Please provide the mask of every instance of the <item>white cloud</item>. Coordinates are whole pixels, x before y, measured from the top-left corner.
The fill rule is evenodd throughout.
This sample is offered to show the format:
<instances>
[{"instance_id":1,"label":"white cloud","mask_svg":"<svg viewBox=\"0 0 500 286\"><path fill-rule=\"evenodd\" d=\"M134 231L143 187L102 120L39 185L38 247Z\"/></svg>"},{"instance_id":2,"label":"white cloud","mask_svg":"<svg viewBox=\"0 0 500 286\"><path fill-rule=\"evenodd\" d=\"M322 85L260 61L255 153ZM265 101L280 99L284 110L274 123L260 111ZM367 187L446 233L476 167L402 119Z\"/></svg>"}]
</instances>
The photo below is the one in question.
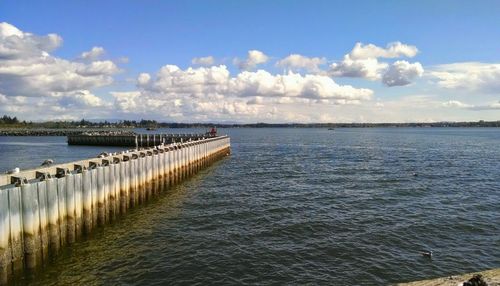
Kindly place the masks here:
<instances>
[{"instance_id":1,"label":"white cloud","mask_svg":"<svg viewBox=\"0 0 500 286\"><path fill-rule=\"evenodd\" d=\"M208 57L203 57L193 58L191 61L191 63L195 65L206 66L210 66L214 64L215 62L215 60L213 56L206 56Z\"/></svg>"},{"instance_id":2,"label":"white cloud","mask_svg":"<svg viewBox=\"0 0 500 286\"><path fill-rule=\"evenodd\" d=\"M7 96L6 96L2 94L0 94L0 103L4 104L8 103L9 100L8 100Z\"/></svg>"},{"instance_id":3,"label":"white cloud","mask_svg":"<svg viewBox=\"0 0 500 286\"><path fill-rule=\"evenodd\" d=\"M87 107L91 108L96 107L101 107L105 105L104 101L87 90L82 90L80 91L76 91L63 95L58 101L59 104L64 107L79 108L83 108Z\"/></svg>"},{"instance_id":4,"label":"white cloud","mask_svg":"<svg viewBox=\"0 0 500 286\"><path fill-rule=\"evenodd\" d=\"M317 57L309 57L298 54L292 54L287 57L278 61L276 64L279 67L285 68L288 70L292 70L303 69L310 72L319 72L320 70L319 66L326 63L326 59Z\"/></svg>"},{"instance_id":5,"label":"white cloud","mask_svg":"<svg viewBox=\"0 0 500 286\"><path fill-rule=\"evenodd\" d=\"M114 62L107 60L97 60L104 52L103 47L95 47L90 51L82 53L80 58L74 61L57 57L50 54L62 44L62 38L54 33L42 36L22 31L9 23L0 23L0 99L2 103L0 107L0 112L11 113L27 119L77 119L83 117L110 117L110 104L92 92L93 89L112 84L114 75L120 71Z\"/></svg>"},{"instance_id":6,"label":"white cloud","mask_svg":"<svg viewBox=\"0 0 500 286\"><path fill-rule=\"evenodd\" d=\"M350 54L351 58L355 60L357 59L380 58L389 58L410 57L414 57L418 52L417 47L410 45L403 44L400 42L393 42L388 44L385 49L372 44L362 45L364 44L357 42L354 47Z\"/></svg>"},{"instance_id":7,"label":"white cloud","mask_svg":"<svg viewBox=\"0 0 500 286\"><path fill-rule=\"evenodd\" d=\"M138 85L144 85L148 84L151 79L151 76L147 73L142 73L138 76L137 83L138 81Z\"/></svg>"},{"instance_id":8,"label":"white cloud","mask_svg":"<svg viewBox=\"0 0 500 286\"><path fill-rule=\"evenodd\" d=\"M372 44L364 45L361 43L356 43L354 47L349 54L344 55L343 61L332 63L328 72L332 77L355 77L364 78L370 80L381 80L387 86L398 86L410 84L412 80L417 77L421 77L423 73L423 67L419 62L411 63L404 61L396 61L391 65L385 62L380 62L378 58L388 58L413 57L418 53L418 49L414 46L403 44L399 42L388 43L385 49Z\"/></svg>"},{"instance_id":9,"label":"white cloud","mask_svg":"<svg viewBox=\"0 0 500 286\"><path fill-rule=\"evenodd\" d=\"M255 104L260 105L264 104L264 100L263 97L259 96L257 96L253 98L248 101L247 100L247 104ZM0 99L1 101L1 96Z\"/></svg>"},{"instance_id":10,"label":"white cloud","mask_svg":"<svg viewBox=\"0 0 500 286\"><path fill-rule=\"evenodd\" d=\"M451 101L443 102L442 105L444 107L461 108L467 108L472 107L472 105L466 104L456 100L449 100Z\"/></svg>"},{"instance_id":11,"label":"white cloud","mask_svg":"<svg viewBox=\"0 0 500 286\"><path fill-rule=\"evenodd\" d=\"M112 62L108 60L106 61L94 61L87 65L78 66L76 69L76 73L83 76L106 76L116 74L119 70L117 66Z\"/></svg>"},{"instance_id":12,"label":"white cloud","mask_svg":"<svg viewBox=\"0 0 500 286\"><path fill-rule=\"evenodd\" d=\"M254 69L257 65L265 63L269 60L269 57L262 52L257 50L250 50L246 59L244 60L243 60L236 58L233 60L233 64L237 65L240 70L249 70Z\"/></svg>"},{"instance_id":13,"label":"white cloud","mask_svg":"<svg viewBox=\"0 0 500 286\"><path fill-rule=\"evenodd\" d=\"M304 76L291 72L285 75L273 75L266 71L262 70L254 72L243 72L230 80L231 93L240 96L276 96L295 97L319 99L336 99L359 100L369 100L373 92L368 89L358 89L348 85L341 86L336 83L329 77L321 75L311 75L309 74Z\"/></svg>"},{"instance_id":14,"label":"white cloud","mask_svg":"<svg viewBox=\"0 0 500 286\"><path fill-rule=\"evenodd\" d=\"M99 59L105 52L104 48L102 47L94 46L90 51L84 52L80 55L80 58L85 60L89 60L91 61Z\"/></svg>"},{"instance_id":15,"label":"white cloud","mask_svg":"<svg viewBox=\"0 0 500 286\"><path fill-rule=\"evenodd\" d=\"M62 38L55 34L49 34L45 36L38 36L28 33L23 32L14 26L3 21L0 25L0 60L2 61L11 59L18 59L22 58L42 56L50 52L59 47L62 43Z\"/></svg>"},{"instance_id":16,"label":"white cloud","mask_svg":"<svg viewBox=\"0 0 500 286\"><path fill-rule=\"evenodd\" d=\"M367 79L372 80L379 80L383 71L387 69L388 64L384 63L380 63L376 58L372 58L360 59L353 60L348 53L341 62L330 65L330 69L329 74L335 77L358 77Z\"/></svg>"},{"instance_id":17,"label":"white cloud","mask_svg":"<svg viewBox=\"0 0 500 286\"><path fill-rule=\"evenodd\" d=\"M473 110L479 111L486 110L500 110L500 101L487 104L479 105L473 105L464 103L460 101L455 100L451 100L449 101L441 103L443 107L455 108L459 108Z\"/></svg>"},{"instance_id":18,"label":"white cloud","mask_svg":"<svg viewBox=\"0 0 500 286\"><path fill-rule=\"evenodd\" d=\"M482 110L500 110L500 101L496 102L494 102L489 104L481 105L477 105L470 108L470 109L475 110L481 111Z\"/></svg>"},{"instance_id":19,"label":"white cloud","mask_svg":"<svg viewBox=\"0 0 500 286\"><path fill-rule=\"evenodd\" d=\"M76 95L78 91L91 89L111 84L113 80L113 75L119 71L118 67L111 61L91 61L87 63L67 60L50 55L50 52L61 45L62 40L58 35L52 34L45 36L39 36L24 32L7 23L0 23L0 93L10 97L15 96L44 97L62 97L65 92L67 96Z\"/></svg>"},{"instance_id":20,"label":"white cloud","mask_svg":"<svg viewBox=\"0 0 500 286\"><path fill-rule=\"evenodd\" d=\"M456 100L444 102L443 95L402 95L383 102L372 102L373 90L338 84L331 76L345 76L379 80L387 86L407 85L423 74L423 66L417 62L411 63L397 58L415 56L418 52L416 47L396 42L383 48L370 44L366 45L359 43L340 61L332 64L328 72L320 70L327 63L324 58L292 54L276 62L276 66L288 70L282 75L259 69L257 65L269 62L269 57L258 50L249 51L247 58L234 61L242 71L231 74L226 66L213 66L215 59L210 56L191 60L198 67L182 69L174 65L165 65L155 73L141 73L136 78L136 89L126 92L110 92L111 102L107 102L99 87L109 86L120 71L115 61L101 59L105 51L101 46L83 53L73 61L55 56L53 51L62 45L62 38L55 34L40 36L25 32L8 23L0 23L0 112L30 120L36 119L127 118L153 118L163 121L273 122L378 121L382 122L393 121L440 120L462 118L474 120L480 115L482 119L497 119L500 106L496 94L500 88L500 64L460 63L432 67L427 74L445 89L472 91L477 95L474 102L466 103ZM464 110L474 110L483 112L464 112Z\"/></svg>"},{"instance_id":21,"label":"white cloud","mask_svg":"<svg viewBox=\"0 0 500 286\"><path fill-rule=\"evenodd\" d=\"M310 106L325 105L358 104L371 98L373 91L335 83L330 77L321 75L302 75L290 72L284 75L275 75L263 70L258 70L254 72L244 71L232 76L226 66L218 66L181 69L174 65L166 65L160 69L154 77L144 74L138 76L137 85L140 91L126 92L116 92L111 94L115 99L115 109L124 114L147 114L151 116L161 116L173 120L183 119L188 121L205 120L217 120L254 121L266 119L274 119L286 116L287 111L283 109L273 109L278 105L287 105L286 109L299 105L306 105Z\"/></svg>"},{"instance_id":22,"label":"white cloud","mask_svg":"<svg viewBox=\"0 0 500 286\"><path fill-rule=\"evenodd\" d=\"M497 93L500 88L500 64L473 62L463 62L461 63L445 64L431 67L429 72L430 76L436 79L439 86L448 89L472 91L477 91L487 93Z\"/></svg>"},{"instance_id":23,"label":"white cloud","mask_svg":"<svg viewBox=\"0 0 500 286\"><path fill-rule=\"evenodd\" d=\"M414 79L423 75L424 70L421 64L417 62L415 63L410 63L406 61L396 61L387 69L383 76L382 81L385 85L390 86L402 86L410 84Z\"/></svg>"},{"instance_id":24,"label":"white cloud","mask_svg":"<svg viewBox=\"0 0 500 286\"><path fill-rule=\"evenodd\" d=\"M130 92L111 92L111 94L114 98L116 107L117 107L121 110L126 112L130 112L136 110L141 105L138 101L139 95L140 97L140 92L138 91L134 91Z\"/></svg>"},{"instance_id":25,"label":"white cloud","mask_svg":"<svg viewBox=\"0 0 500 286\"><path fill-rule=\"evenodd\" d=\"M254 72L244 71L231 78L226 66L190 68L183 70L173 65L168 65L161 68L155 79L143 85L139 78L139 86L146 91L164 95L175 96L182 95L196 97L219 96L226 96L247 97L251 96L274 97L295 97L319 99L326 99L369 100L373 92L368 89L358 89L348 85L338 85L329 77L321 75L302 75L291 72L285 75L274 75L262 69Z\"/></svg>"}]
</instances>

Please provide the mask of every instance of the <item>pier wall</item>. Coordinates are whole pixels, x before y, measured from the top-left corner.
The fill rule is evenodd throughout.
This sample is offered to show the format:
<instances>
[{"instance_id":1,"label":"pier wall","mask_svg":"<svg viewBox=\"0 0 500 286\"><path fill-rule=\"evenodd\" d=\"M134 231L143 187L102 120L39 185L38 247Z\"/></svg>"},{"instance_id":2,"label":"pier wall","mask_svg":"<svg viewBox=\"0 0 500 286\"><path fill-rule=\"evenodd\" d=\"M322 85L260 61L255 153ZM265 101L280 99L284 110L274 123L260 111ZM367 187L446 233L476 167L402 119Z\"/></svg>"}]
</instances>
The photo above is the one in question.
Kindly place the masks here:
<instances>
[{"instance_id":1,"label":"pier wall","mask_svg":"<svg viewBox=\"0 0 500 286\"><path fill-rule=\"evenodd\" d=\"M95 158L64 164L24 171L11 175L0 175L0 283L5 284L15 275L22 271L35 269L55 255L65 246L69 245L91 233L94 228L104 226L125 214L131 208L146 201L152 197L187 178L213 162L230 153L230 138L225 136L211 138L128 151L102 158Z\"/></svg>"},{"instance_id":2,"label":"pier wall","mask_svg":"<svg viewBox=\"0 0 500 286\"><path fill-rule=\"evenodd\" d=\"M116 135L111 136L100 134L94 134L90 135L82 134L73 134L68 136L68 145L84 145L107 146L143 147L151 147L163 144L169 144L189 141L190 140L199 140L207 137L207 134L138 134Z\"/></svg>"}]
</instances>

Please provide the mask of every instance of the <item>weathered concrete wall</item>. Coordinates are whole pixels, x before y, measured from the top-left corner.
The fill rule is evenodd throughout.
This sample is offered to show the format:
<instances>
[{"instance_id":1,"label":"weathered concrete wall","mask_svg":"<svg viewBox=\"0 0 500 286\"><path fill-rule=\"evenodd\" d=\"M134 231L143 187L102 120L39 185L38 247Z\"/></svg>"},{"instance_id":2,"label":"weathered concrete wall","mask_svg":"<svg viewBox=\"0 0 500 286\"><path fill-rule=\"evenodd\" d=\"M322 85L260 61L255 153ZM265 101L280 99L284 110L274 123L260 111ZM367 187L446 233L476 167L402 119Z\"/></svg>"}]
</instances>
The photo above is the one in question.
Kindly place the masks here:
<instances>
[{"instance_id":1,"label":"weathered concrete wall","mask_svg":"<svg viewBox=\"0 0 500 286\"><path fill-rule=\"evenodd\" d=\"M69 245L80 239L97 227L104 226L126 212L132 207L145 201L193 174L218 159L230 153L230 141L228 136L221 136L176 144L162 145L141 150L133 150L102 158L96 158L43 168L23 171L17 174L0 176L0 283L8 283L10 277L23 270L37 267L59 252L62 246Z\"/></svg>"},{"instance_id":2,"label":"weathered concrete wall","mask_svg":"<svg viewBox=\"0 0 500 286\"><path fill-rule=\"evenodd\" d=\"M68 135L68 145L84 145L107 146L139 147L151 147L163 144L169 144L182 142L186 142L190 140L199 140L208 136L204 134L139 134L117 135L103 135L99 134L93 135L77 134Z\"/></svg>"}]
</instances>

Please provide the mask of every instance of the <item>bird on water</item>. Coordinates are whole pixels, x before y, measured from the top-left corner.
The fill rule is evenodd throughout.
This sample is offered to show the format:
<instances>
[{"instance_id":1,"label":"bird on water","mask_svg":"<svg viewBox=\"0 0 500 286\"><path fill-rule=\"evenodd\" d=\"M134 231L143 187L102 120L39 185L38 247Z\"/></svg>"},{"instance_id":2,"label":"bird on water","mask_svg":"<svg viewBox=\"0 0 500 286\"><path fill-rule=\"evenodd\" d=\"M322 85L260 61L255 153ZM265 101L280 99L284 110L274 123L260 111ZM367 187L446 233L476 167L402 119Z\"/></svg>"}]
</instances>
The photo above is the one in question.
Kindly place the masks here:
<instances>
[{"instance_id":1,"label":"bird on water","mask_svg":"<svg viewBox=\"0 0 500 286\"><path fill-rule=\"evenodd\" d=\"M48 159L44 161L41 165L42 166L49 166L53 164L54 162L52 159Z\"/></svg>"},{"instance_id":2,"label":"bird on water","mask_svg":"<svg viewBox=\"0 0 500 286\"><path fill-rule=\"evenodd\" d=\"M421 255L428 258L432 258L433 252L431 251L423 251L422 250Z\"/></svg>"}]
</instances>

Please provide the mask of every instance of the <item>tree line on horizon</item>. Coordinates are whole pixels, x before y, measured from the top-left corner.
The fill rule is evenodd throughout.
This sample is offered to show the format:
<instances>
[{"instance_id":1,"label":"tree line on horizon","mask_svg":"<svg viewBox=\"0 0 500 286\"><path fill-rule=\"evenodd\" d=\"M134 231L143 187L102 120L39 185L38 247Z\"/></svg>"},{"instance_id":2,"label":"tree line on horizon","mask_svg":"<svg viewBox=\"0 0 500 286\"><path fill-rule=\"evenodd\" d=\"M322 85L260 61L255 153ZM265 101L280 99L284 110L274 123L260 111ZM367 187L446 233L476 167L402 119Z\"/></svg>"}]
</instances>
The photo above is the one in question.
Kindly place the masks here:
<instances>
[{"instance_id":1,"label":"tree line on horizon","mask_svg":"<svg viewBox=\"0 0 500 286\"><path fill-rule=\"evenodd\" d=\"M144 119L138 120L120 120L116 122L105 121L91 121L83 119L78 121L47 121L43 122L21 121L16 117L12 117L4 114L0 119L0 127L23 128L51 128L55 129L64 128L208 128L216 126L222 128L243 128L247 127L252 128L358 128L381 127L500 127L500 120L496 121L486 121L482 120L471 122L445 122L421 123L417 122L413 123L251 123L247 124L209 123L175 123L159 122L155 120L148 120Z\"/></svg>"}]
</instances>

